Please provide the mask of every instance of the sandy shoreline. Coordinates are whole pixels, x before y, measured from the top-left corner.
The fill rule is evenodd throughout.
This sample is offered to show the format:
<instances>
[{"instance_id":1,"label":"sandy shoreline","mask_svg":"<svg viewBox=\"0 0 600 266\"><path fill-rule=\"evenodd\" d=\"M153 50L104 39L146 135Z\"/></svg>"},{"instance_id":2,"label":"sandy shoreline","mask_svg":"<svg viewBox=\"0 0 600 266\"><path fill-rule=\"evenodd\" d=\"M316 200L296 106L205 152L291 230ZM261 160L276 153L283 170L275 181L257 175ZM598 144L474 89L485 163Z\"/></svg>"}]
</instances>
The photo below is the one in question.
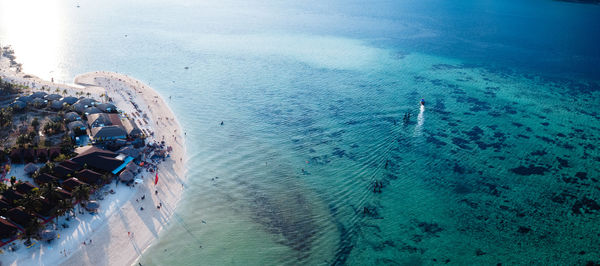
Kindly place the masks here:
<instances>
[{"instance_id":1,"label":"sandy shoreline","mask_svg":"<svg viewBox=\"0 0 600 266\"><path fill-rule=\"evenodd\" d=\"M150 246L171 218L185 186L185 138L180 125L172 111L163 99L155 90L139 81L125 75L111 72L92 72L77 76L74 81L76 85L57 84L34 77L24 77L24 73L16 73L7 67L6 61L3 57L0 63L0 75L3 79L37 88L44 86L52 88L66 89L71 96L76 91L90 92L92 97L99 99L101 94L106 93L119 108L130 117L135 111L141 116L133 115L136 122L141 128L154 132L154 136L149 138L147 142L164 140L167 146L173 147L170 157L159 165L159 181L156 187L153 182L154 174L143 171L144 183L132 189L122 185L116 186L112 184L105 186L117 190L117 195L110 195L100 202L101 207L98 215L94 216L87 214L78 216L71 229L64 232L60 231L61 237L49 244L42 242L30 249L23 248L16 252L1 254L0 258L1 264L15 265L19 264L28 265L130 265L136 262L145 249ZM94 240L91 244L82 244L82 241ZM162 203L161 209L156 207ZM139 199L145 195L145 200Z\"/></svg>"}]
</instances>

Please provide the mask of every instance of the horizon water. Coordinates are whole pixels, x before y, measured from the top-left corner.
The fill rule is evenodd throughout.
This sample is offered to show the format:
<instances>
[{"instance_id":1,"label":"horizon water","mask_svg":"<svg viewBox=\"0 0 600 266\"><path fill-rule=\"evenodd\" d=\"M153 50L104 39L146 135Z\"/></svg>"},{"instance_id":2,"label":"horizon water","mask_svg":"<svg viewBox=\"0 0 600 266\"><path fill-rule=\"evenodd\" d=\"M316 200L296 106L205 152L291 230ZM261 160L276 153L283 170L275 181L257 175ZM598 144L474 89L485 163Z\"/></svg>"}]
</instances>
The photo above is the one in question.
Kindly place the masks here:
<instances>
[{"instance_id":1,"label":"horizon water","mask_svg":"<svg viewBox=\"0 0 600 266\"><path fill-rule=\"evenodd\" d=\"M356 1L309 2L185 1L138 1L126 4L120 1L0 1L0 45L11 45L25 72L70 84L77 74L99 70L121 72L143 81L158 91L174 111L187 135L187 181L182 198L167 228L138 261L144 265L311 265L550 264L574 265L598 260L600 237L600 112L600 6L550 1L462 1L458 3L438 0L379 1L368 4ZM424 108L418 107L421 97L427 102ZM407 112L412 115L408 123L402 119Z\"/></svg>"}]
</instances>

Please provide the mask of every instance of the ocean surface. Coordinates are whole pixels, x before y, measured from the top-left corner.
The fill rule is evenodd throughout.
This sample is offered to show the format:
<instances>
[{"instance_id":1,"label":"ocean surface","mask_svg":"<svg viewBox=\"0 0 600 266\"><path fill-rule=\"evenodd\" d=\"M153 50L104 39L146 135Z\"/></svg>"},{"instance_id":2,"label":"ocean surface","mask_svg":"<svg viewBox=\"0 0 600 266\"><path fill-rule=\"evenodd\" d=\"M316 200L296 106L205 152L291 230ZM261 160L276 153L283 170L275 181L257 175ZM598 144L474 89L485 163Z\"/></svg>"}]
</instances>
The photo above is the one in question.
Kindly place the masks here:
<instances>
[{"instance_id":1,"label":"ocean surface","mask_svg":"<svg viewBox=\"0 0 600 266\"><path fill-rule=\"evenodd\" d=\"M107 70L128 74L151 85L165 97L187 133L188 180L181 204L157 242L141 255L142 265L472 265L520 264L581 265L600 258L600 6L546 0L464 1L422 0L388 1L162 1L0 1L0 45L12 45L26 72L68 83L80 72ZM418 105L421 98L427 102L423 109Z\"/></svg>"}]
</instances>

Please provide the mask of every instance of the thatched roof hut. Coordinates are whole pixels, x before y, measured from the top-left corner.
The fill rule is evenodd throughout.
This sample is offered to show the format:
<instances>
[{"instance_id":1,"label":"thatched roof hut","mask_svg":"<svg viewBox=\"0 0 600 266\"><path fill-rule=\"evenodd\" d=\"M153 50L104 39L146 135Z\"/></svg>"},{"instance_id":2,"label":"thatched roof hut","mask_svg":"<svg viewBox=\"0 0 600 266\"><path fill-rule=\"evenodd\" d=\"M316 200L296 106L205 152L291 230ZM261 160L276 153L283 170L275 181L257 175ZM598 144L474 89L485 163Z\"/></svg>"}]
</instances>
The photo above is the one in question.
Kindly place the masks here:
<instances>
[{"instance_id":1,"label":"thatched roof hut","mask_svg":"<svg viewBox=\"0 0 600 266\"><path fill-rule=\"evenodd\" d=\"M36 188L35 186L28 182L19 182L19 183L14 186L16 186L16 190L21 193L24 194L31 192L32 190Z\"/></svg>"},{"instance_id":2,"label":"thatched roof hut","mask_svg":"<svg viewBox=\"0 0 600 266\"><path fill-rule=\"evenodd\" d=\"M61 95L57 94L47 94L49 95L45 95L43 98L50 101L57 101L61 99L62 97Z\"/></svg>"},{"instance_id":3,"label":"thatched roof hut","mask_svg":"<svg viewBox=\"0 0 600 266\"><path fill-rule=\"evenodd\" d=\"M60 100L67 104L72 105L76 103L79 99L75 97L69 96L63 98Z\"/></svg>"},{"instance_id":4,"label":"thatched roof hut","mask_svg":"<svg viewBox=\"0 0 600 266\"><path fill-rule=\"evenodd\" d=\"M12 209L11 209L6 213L6 217L8 218L15 223L22 226L22 227L26 227L30 222L31 220L36 219L35 217L31 215L26 212L25 211L23 207L17 207Z\"/></svg>"},{"instance_id":5,"label":"thatched roof hut","mask_svg":"<svg viewBox=\"0 0 600 266\"><path fill-rule=\"evenodd\" d=\"M77 187L81 185L88 185L83 182L80 181L76 178L70 178L66 180L60 185L63 187L63 188L71 192Z\"/></svg>"},{"instance_id":6,"label":"thatched roof hut","mask_svg":"<svg viewBox=\"0 0 600 266\"><path fill-rule=\"evenodd\" d=\"M64 115L65 122L71 122L79 120L81 120L81 116L75 112L69 112Z\"/></svg>"},{"instance_id":7,"label":"thatched roof hut","mask_svg":"<svg viewBox=\"0 0 600 266\"><path fill-rule=\"evenodd\" d=\"M18 231L18 227L13 223L4 217L0 217L0 239L9 238L15 235Z\"/></svg>"},{"instance_id":8,"label":"thatched roof hut","mask_svg":"<svg viewBox=\"0 0 600 266\"><path fill-rule=\"evenodd\" d=\"M27 107L27 103L26 103L22 101L18 101L18 100L10 104L10 108L11 107L15 110L21 110Z\"/></svg>"},{"instance_id":9,"label":"thatched roof hut","mask_svg":"<svg viewBox=\"0 0 600 266\"><path fill-rule=\"evenodd\" d=\"M27 163L29 164L25 165L24 170L26 174L30 175L34 173L34 172L38 170L38 168L35 164L31 163Z\"/></svg>"},{"instance_id":10,"label":"thatched roof hut","mask_svg":"<svg viewBox=\"0 0 600 266\"><path fill-rule=\"evenodd\" d=\"M134 175L131 171L127 170L123 170L119 176L119 179L123 182L129 182L133 180L134 179Z\"/></svg>"}]
</instances>

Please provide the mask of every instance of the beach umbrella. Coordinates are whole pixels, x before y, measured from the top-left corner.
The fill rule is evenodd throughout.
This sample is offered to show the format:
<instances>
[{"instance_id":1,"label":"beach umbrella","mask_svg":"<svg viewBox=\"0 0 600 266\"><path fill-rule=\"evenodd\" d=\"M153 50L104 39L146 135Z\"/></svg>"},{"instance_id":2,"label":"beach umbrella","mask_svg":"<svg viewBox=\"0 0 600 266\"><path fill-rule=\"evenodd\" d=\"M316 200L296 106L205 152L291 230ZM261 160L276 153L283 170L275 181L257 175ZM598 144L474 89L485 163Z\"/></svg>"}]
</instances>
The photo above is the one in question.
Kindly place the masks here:
<instances>
[{"instance_id":1,"label":"beach umbrella","mask_svg":"<svg viewBox=\"0 0 600 266\"><path fill-rule=\"evenodd\" d=\"M89 211L96 211L98 210L100 205L99 204L97 201L89 201L86 205L85 209L86 208Z\"/></svg>"},{"instance_id":2,"label":"beach umbrella","mask_svg":"<svg viewBox=\"0 0 600 266\"><path fill-rule=\"evenodd\" d=\"M52 240L56 238L57 236L57 232L54 230L46 229L41 232L40 235L44 240Z\"/></svg>"}]
</instances>

